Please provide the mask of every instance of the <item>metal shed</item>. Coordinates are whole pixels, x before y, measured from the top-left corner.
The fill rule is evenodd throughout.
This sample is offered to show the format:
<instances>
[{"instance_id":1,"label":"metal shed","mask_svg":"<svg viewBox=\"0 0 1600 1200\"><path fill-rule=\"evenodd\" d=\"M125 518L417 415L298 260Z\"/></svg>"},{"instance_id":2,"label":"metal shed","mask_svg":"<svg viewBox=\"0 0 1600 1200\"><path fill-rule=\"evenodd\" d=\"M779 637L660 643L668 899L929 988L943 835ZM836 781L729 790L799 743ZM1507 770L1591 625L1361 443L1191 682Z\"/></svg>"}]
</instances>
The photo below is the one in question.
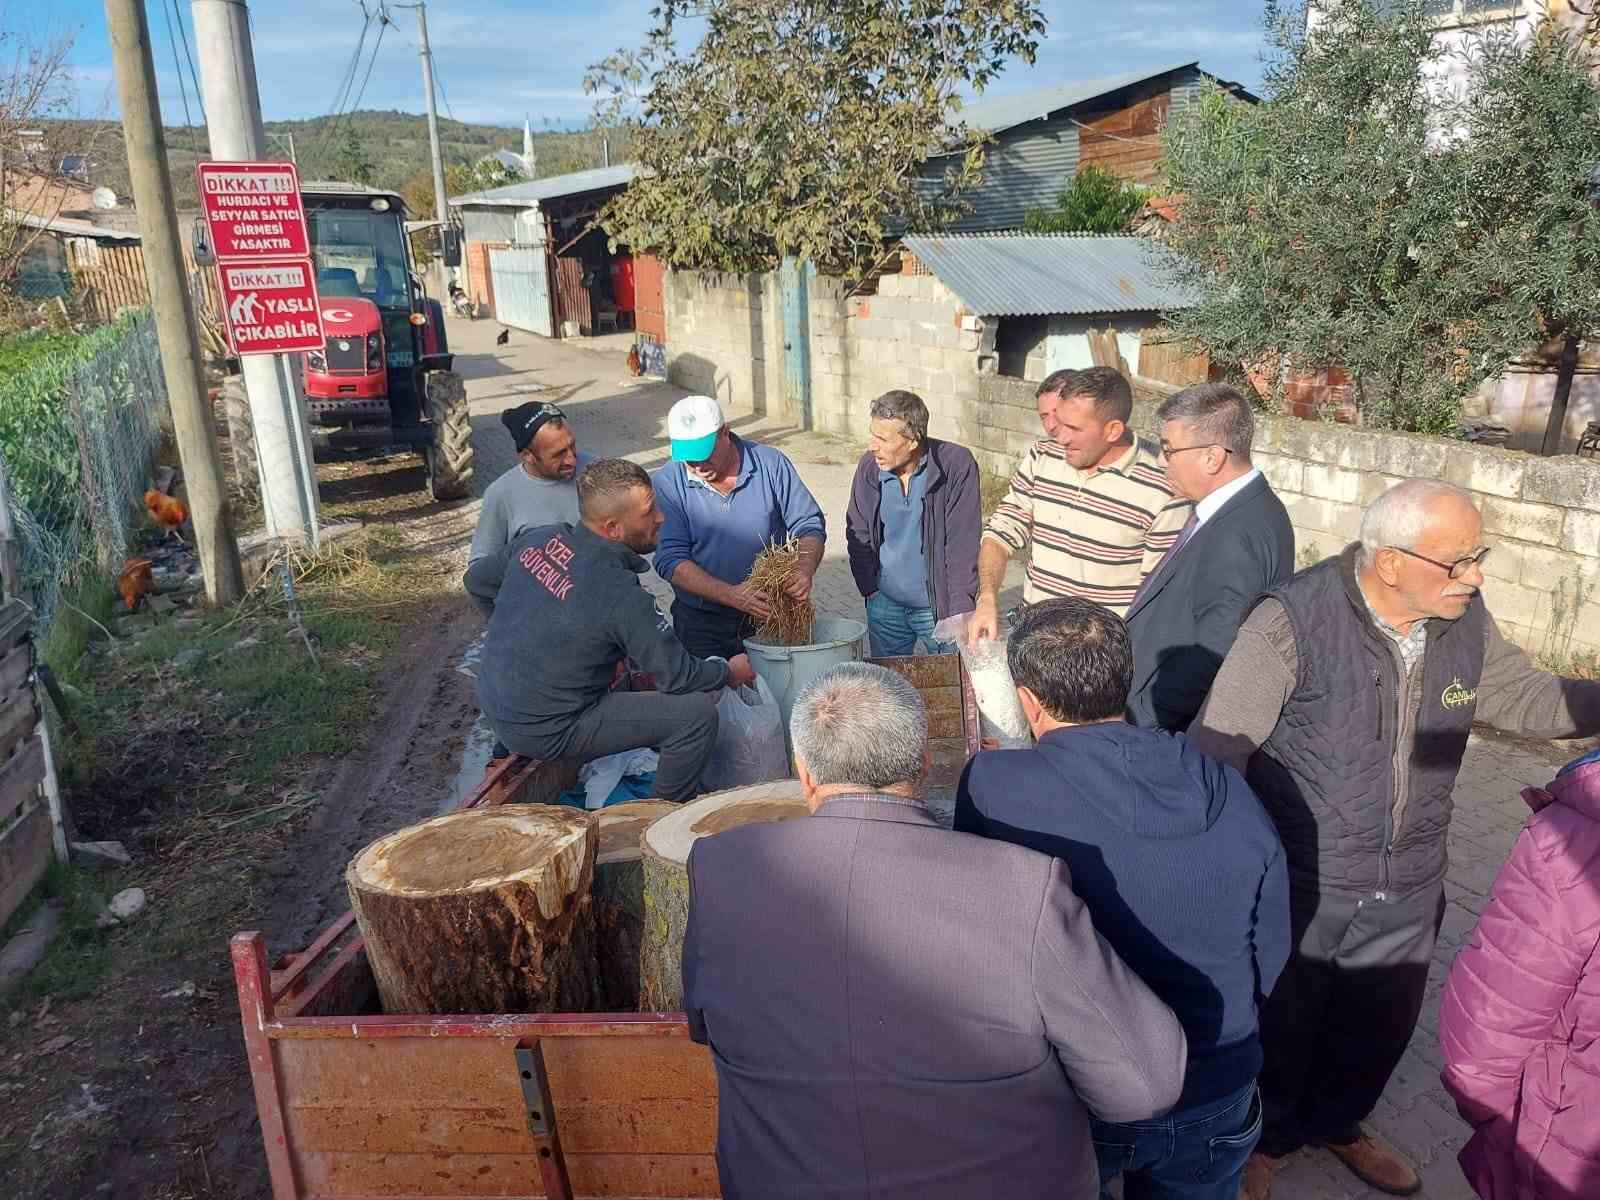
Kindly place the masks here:
<instances>
[{"instance_id":1,"label":"metal shed","mask_svg":"<svg viewBox=\"0 0 1600 1200\"><path fill-rule=\"evenodd\" d=\"M1153 240L1130 235L1042 234L910 235L901 240L905 250L952 292L969 312L998 322L996 349L1000 374L1036 379L1059 368L1090 366L1094 361L1091 337L1109 331L1115 336L1119 353L1134 367L1140 362L1146 332L1159 326L1162 313L1189 305L1190 295L1167 280L1159 259L1165 250Z\"/></svg>"}]
</instances>

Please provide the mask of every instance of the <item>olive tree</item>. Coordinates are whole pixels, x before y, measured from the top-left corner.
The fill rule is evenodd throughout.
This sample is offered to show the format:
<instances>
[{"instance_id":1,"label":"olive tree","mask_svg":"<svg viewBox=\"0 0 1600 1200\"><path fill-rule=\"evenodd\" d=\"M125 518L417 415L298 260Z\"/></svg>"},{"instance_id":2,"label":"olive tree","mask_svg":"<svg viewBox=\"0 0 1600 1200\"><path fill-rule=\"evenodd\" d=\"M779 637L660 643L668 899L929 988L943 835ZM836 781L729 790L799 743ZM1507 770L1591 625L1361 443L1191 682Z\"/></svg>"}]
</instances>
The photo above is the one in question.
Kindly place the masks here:
<instances>
[{"instance_id":1,"label":"olive tree","mask_svg":"<svg viewBox=\"0 0 1600 1200\"><path fill-rule=\"evenodd\" d=\"M1587 51L1553 26L1522 40L1492 27L1457 51L1439 39L1425 0L1313 0L1293 7L1268 6L1269 61L1261 106L1237 105L1213 88L1165 130L1165 168L1173 190L1184 196L1164 260L1171 274L1199 298L1194 308L1172 314L1176 330L1226 364L1299 370L1339 365L1351 372L1364 421L1376 425L1445 433L1457 427L1463 398L1551 337L1583 337L1593 326L1598 219L1584 221L1590 173L1600 159L1600 124Z\"/></svg>"},{"instance_id":2,"label":"olive tree","mask_svg":"<svg viewBox=\"0 0 1600 1200\"><path fill-rule=\"evenodd\" d=\"M606 207L601 224L612 237L690 269L763 271L790 255L835 275L862 272L882 253L885 235L898 226L937 228L959 209L959 193L980 178L983 138L959 123L959 95L983 88L1012 57L1031 62L1044 24L1036 0L709 0L663 0L641 51L616 54L592 69L585 85L608 99L597 119L610 126L632 113L632 156L642 169L640 178ZM941 186L918 186L925 161L954 151ZM679 25L693 17L701 37L691 52L678 49Z\"/></svg>"}]
</instances>

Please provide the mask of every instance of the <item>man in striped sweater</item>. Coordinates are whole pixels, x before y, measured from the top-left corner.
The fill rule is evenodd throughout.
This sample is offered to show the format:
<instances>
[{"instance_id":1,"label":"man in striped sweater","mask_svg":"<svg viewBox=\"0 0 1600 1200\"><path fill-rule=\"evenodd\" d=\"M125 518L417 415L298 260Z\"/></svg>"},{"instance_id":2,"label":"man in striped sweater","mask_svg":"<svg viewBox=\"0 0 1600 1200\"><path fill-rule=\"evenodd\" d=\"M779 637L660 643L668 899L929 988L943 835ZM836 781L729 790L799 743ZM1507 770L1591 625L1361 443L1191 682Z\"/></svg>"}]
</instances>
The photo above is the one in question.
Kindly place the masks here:
<instances>
[{"instance_id":1,"label":"man in striped sweater","mask_svg":"<svg viewBox=\"0 0 1600 1200\"><path fill-rule=\"evenodd\" d=\"M1139 586L1179 540L1194 509L1169 483L1154 445L1135 438L1128 424L1133 409L1130 383L1113 368L1095 367L1084 370L1061 370L1048 375L1037 391L1038 412L1046 437L1034 445L1015 468L1008 493L985 527L979 558L979 590L969 638L995 637L999 629L998 597L1009 558L1032 545L1023 597L1028 604L1056 596L1074 596L1098 602L1121 617L1132 603Z\"/></svg>"}]
</instances>

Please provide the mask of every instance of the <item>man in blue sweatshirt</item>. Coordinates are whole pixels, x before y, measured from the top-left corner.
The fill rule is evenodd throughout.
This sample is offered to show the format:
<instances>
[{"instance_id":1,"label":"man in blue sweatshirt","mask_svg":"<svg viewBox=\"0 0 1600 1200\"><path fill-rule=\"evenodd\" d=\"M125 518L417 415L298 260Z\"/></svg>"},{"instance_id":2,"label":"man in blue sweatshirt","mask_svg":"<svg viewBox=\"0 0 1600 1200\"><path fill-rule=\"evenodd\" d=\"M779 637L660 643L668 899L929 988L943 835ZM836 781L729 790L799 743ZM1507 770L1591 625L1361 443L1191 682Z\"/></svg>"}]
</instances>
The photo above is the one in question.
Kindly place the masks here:
<instances>
[{"instance_id":1,"label":"man in blue sweatshirt","mask_svg":"<svg viewBox=\"0 0 1600 1200\"><path fill-rule=\"evenodd\" d=\"M693 799L718 731L717 695L723 687L752 683L755 675L744 654L723 662L702 660L688 654L638 581L648 565L641 556L655 548L662 521L648 474L638 465L620 458L594 462L578 480L579 523L549 525L526 531L505 546L471 563L464 583L489 622L477 683L478 701L500 741L513 752L538 759L576 758L584 761L641 747L658 748L657 794L665 800ZM657 692L613 691L618 666L626 656L656 679Z\"/></svg>"},{"instance_id":2,"label":"man in blue sweatshirt","mask_svg":"<svg viewBox=\"0 0 1600 1200\"><path fill-rule=\"evenodd\" d=\"M1177 1016L1189 1041L1185 1087L1176 1108L1161 1119L1123 1124L1095 1121L1092 1127L1103 1189L1122 1173L1126 1200L1156 1197L1190 1200L1235 1200L1246 1162L1260 1135L1258 1008L1286 963L1291 944L1287 877L1283 846L1257 798L1236 770L1200 754L1182 735L1130 726L1122 719L1134 670L1127 628L1111 611L1081 598L1059 598L1028 607L1010 640L1007 657L1021 703L1038 742L1033 748L978 753L968 765L958 791L955 828L1024 845L1063 860L1099 934Z\"/></svg>"},{"instance_id":3,"label":"man in blue sweatshirt","mask_svg":"<svg viewBox=\"0 0 1600 1200\"><path fill-rule=\"evenodd\" d=\"M799 565L786 588L797 600L809 599L813 576L822 558L826 532L823 514L792 463L781 451L743 439L728 428L719 402L708 396L688 396L673 404L667 419L671 459L654 477L657 500L664 520L654 561L656 573L673 586L672 624L688 652L730 658L744 651L744 642L770 614L765 599L745 583L756 558L767 545L797 539Z\"/></svg>"}]
</instances>

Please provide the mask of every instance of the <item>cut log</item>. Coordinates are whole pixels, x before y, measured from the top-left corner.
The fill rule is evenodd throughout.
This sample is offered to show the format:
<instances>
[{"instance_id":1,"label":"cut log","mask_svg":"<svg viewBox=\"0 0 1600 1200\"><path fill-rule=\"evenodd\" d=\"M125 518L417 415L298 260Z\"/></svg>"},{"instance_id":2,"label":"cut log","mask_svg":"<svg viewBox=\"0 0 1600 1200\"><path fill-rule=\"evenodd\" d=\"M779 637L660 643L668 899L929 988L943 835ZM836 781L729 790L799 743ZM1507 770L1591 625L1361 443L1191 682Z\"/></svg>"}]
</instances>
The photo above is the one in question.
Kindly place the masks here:
<instances>
[{"instance_id":1,"label":"cut log","mask_svg":"<svg viewBox=\"0 0 1600 1200\"><path fill-rule=\"evenodd\" d=\"M597 998L592 885L597 843L594 817L575 809L543 805L510 805L470 810L436 818L386 836L364 849L347 869L347 888L386 1013L515 1013L592 1011Z\"/></svg>"},{"instance_id":2,"label":"cut log","mask_svg":"<svg viewBox=\"0 0 1600 1200\"><path fill-rule=\"evenodd\" d=\"M640 957L640 1008L644 1011L678 1011L683 1006L681 962L688 907L687 859L695 840L745 825L787 820L808 814L798 781L788 780L759 784L710 794L655 821L647 828L642 843L645 931Z\"/></svg>"},{"instance_id":3,"label":"cut log","mask_svg":"<svg viewBox=\"0 0 1600 1200\"><path fill-rule=\"evenodd\" d=\"M679 805L670 801L642 800L608 806L596 812L598 845L593 887L601 1008L608 1012L636 1011L640 996L640 953L644 923L644 893L641 839L648 826L657 819L679 810Z\"/></svg>"}]
</instances>

